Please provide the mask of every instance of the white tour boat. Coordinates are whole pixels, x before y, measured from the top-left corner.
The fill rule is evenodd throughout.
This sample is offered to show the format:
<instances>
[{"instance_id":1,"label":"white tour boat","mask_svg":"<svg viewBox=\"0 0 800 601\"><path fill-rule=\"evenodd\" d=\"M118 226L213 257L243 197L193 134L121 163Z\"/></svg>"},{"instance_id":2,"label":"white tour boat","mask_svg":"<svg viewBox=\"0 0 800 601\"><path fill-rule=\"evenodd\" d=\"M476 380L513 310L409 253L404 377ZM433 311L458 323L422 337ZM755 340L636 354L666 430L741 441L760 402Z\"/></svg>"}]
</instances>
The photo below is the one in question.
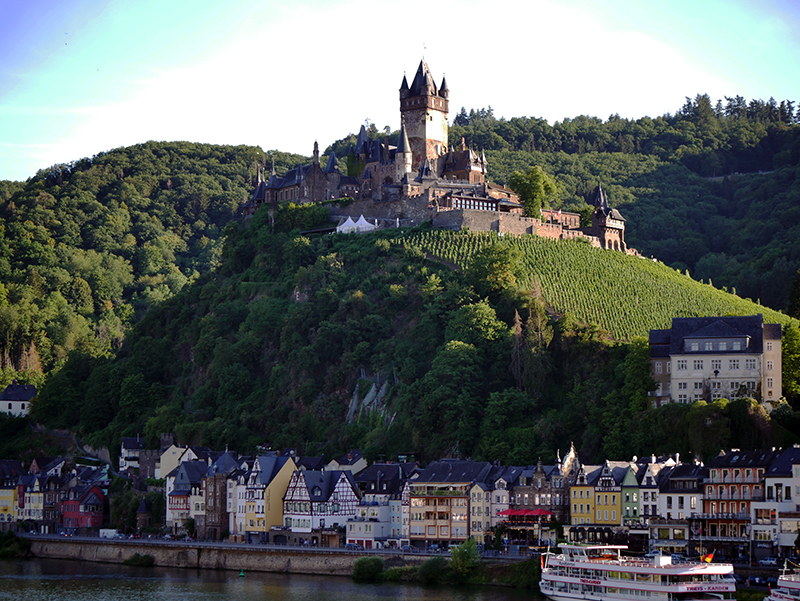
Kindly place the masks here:
<instances>
[{"instance_id":1,"label":"white tour boat","mask_svg":"<svg viewBox=\"0 0 800 601\"><path fill-rule=\"evenodd\" d=\"M577 599L596 600L618 600L631 601L645 598L651 601L714 601L720 599L734 599L736 590L732 565L689 561L673 562L670 556L661 555L651 558L625 557L620 553L628 547L621 545L573 545L561 544L561 554L548 554L543 556L540 589L543 594L554 601L569 601Z\"/></svg>"},{"instance_id":2,"label":"white tour boat","mask_svg":"<svg viewBox=\"0 0 800 601\"><path fill-rule=\"evenodd\" d=\"M770 589L769 595L763 601L800 601L800 574L797 569L790 571L785 566L780 577L779 575L777 586Z\"/></svg>"}]
</instances>

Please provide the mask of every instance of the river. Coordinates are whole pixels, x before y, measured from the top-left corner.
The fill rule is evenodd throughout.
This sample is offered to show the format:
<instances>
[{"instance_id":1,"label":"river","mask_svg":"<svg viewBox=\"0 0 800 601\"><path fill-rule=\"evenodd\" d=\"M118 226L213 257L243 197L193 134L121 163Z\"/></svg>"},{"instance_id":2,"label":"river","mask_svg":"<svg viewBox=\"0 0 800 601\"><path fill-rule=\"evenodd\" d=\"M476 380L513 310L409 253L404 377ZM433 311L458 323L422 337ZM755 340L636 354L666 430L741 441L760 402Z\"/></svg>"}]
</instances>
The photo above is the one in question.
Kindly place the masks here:
<instances>
[{"instance_id":1,"label":"river","mask_svg":"<svg viewBox=\"0 0 800 601\"><path fill-rule=\"evenodd\" d=\"M146 568L63 560L0 560L0 601L224 601L274 600L279 601L365 601L379 599L395 599L407 601L519 601L544 600L537 592L499 587L452 587L386 583L354 583L350 578L260 573L248 573L241 577L235 572L161 568Z\"/></svg>"}]
</instances>

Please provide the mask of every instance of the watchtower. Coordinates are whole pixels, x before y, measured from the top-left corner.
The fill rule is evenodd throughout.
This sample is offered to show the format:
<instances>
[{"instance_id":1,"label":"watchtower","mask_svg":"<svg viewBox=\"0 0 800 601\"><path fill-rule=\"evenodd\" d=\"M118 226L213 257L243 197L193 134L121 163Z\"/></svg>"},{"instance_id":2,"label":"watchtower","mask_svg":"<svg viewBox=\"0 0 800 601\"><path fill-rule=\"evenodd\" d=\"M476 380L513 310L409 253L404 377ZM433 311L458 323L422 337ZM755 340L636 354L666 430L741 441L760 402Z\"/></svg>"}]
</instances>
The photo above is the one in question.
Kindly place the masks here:
<instances>
[{"instance_id":1,"label":"watchtower","mask_svg":"<svg viewBox=\"0 0 800 601\"><path fill-rule=\"evenodd\" d=\"M446 152L448 136L448 114L449 92L444 76L441 86L437 89L426 62L422 59L410 88L404 74L400 90L400 102L401 124L405 129L412 152L412 169L416 170L425 159L430 159L432 164L437 165L437 159Z\"/></svg>"}]
</instances>

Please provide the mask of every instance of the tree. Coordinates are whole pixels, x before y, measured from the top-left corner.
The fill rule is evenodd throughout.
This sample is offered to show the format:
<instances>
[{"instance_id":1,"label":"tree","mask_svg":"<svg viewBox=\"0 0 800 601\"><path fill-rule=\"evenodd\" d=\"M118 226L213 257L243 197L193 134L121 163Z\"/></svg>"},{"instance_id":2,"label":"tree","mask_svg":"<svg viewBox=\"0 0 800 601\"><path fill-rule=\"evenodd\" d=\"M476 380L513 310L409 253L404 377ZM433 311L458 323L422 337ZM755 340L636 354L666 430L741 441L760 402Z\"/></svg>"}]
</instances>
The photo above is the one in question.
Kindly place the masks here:
<instances>
[{"instance_id":1,"label":"tree","mask_svg":"<svg viewBox=\"0 0 800 601\"><path fill-rule=\"evenodd\" d=\"M523 172L515 171L510 175L509 186L520 196L520 201L525 208L525 217L540 218L540 209L548 207L550 201L556 198L559 188L559 184L557 180L543 171L540 166L536 165Z\"/></svg>"},{"instance_id":2,"label":"tree","mask_svg":"<svg viewBox=\"0 0 800 601\"><path fill-rule=\"evenodd\" d=\"M797 322L794 322L784 327L782 346L782 380L783 394L792 406L797 407L798 402L800 402L800 326Z\"/></svg>"},{"instance_id":3,"label":"tree","mask_svg":"<svg viewBox=\"0 0 800 601\"><path fill-rule=\"evenodd\" d=\"M788 315L796 319L800 319L800 269L798 269L789 291L787 311Z\"/></svg>"},{"instance_id":4,"label":"tree","mask_svg":"<svg viewBox=\"0 0 800 601\"><path fill-rule=\"evenodd\" d=\"M450 568L459 580L466 580L470 575L480 565L480 555L477 548L476 540L471 537L459 545L452 547L451 550L452 558L450 564Z\"/></svg>"},{"instance_id":5,"label":"tree","mask_svg":"<svg viewBox=\"0 0 800 601\"><path fill-rule=\"evenodd\" d=\"M478 294L485 297L501 293L508 289L513 289L517 287L522 268L520 251L516 247L501 242L487 246L475 253L467 269L467 275Z\"/></svg>"}]
</instances>

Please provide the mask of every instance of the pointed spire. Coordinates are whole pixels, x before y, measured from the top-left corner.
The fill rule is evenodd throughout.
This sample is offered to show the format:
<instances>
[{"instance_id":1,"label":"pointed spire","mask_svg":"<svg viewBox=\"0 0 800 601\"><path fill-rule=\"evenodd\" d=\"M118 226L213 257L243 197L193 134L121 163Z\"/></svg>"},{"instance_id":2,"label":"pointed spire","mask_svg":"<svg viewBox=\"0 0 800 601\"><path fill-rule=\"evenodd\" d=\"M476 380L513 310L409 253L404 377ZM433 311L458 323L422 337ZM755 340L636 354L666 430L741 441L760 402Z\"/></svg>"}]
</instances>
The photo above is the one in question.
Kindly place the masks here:
<instances>
[{"instance_id":1,"label":"pointed spire","mask_svg":"<svg viewBox=\"0 0 800 601\"><path fill-rule=\"evenodd\" d=\"M319 150L318 143L315 139L313 153L313 164L319 165Z\"/></svg>"},{"instance_id":2,"label":"pointed spire","mask_svg":"<svg viewBox=\"0 0 800 601\"><path fill-rule=\"evenodd\" d=\"M411 147L408 139L407 134L404 123L401 123L401 130L398 138L396 154L411 152Z\"/></svg>"},{"instance_id":3,"label":"pointed spire","mask_svg":"<svg viewBox=\"0 0 800 601\"><path fill-rule=\"evenodd\" d=\"M335 153L332 151L328 158L326 166L323 172L327 175L332 173L339 172L338 162L336 158Z\"/></svg>"},{"instance_id":4,"label":"pointed spire","mask_svg":"<svg viewBox=\"0 0 800 601\"><path fill-rule=\"evenodd\" d=\"M362 123L359 133L357 137L355 151L356 154L361 154L366 152L365 145L368 139L365 126Z\"/></svg>"},{"instance_id":5,"label":"pointed spire","mask_svg":"<svg viewBox=\"0 0 800 601\"><path fill-rule=\"evenodd\" d=\"M446 82L446 78L443 76L442 82L439 91L439 95L445 98L449 98L449 89Z\"/></svg>"}]
</instances>

